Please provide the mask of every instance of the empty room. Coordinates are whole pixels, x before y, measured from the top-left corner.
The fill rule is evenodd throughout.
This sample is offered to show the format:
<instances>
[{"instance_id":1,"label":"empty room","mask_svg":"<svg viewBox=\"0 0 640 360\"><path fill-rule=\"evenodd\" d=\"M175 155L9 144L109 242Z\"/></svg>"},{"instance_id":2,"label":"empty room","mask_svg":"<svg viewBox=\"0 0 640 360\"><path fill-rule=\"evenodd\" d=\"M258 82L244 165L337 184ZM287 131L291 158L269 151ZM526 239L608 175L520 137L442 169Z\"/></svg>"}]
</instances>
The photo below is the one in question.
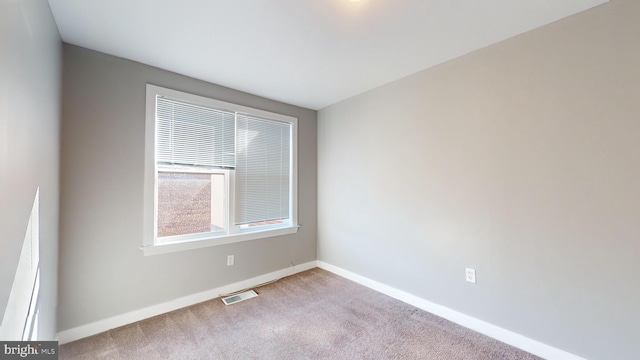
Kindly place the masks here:
<instances>
[{"instance_id":1,"label":"empty room","mask_svg":"<svg viewBox=\"0 0 640 360\"><path fill-rule=\"evenodd\" d=\"M630 360L640 356L640 0L211 0L0 0L0 359L71 359L513 359Z\"/></svg>"}]
</instances>

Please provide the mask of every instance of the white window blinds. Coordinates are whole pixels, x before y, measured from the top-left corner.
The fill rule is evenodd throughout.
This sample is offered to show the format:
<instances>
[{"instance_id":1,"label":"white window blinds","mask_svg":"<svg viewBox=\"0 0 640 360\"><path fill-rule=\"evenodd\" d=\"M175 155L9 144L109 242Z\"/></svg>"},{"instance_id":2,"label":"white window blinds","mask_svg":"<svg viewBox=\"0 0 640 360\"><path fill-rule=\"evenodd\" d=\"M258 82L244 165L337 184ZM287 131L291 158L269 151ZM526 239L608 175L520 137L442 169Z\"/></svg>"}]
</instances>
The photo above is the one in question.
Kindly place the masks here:
<instances>
[{"instance_id":1,"label":"white window blinds","mask_svg":"<svg viewBox=\"0 0 640 360\"><path fill-rule=\"evenodd\" d=\"M156 160L158 164L173 164L225 168L233 168L235 164L235 113L226 111L194 105L157 96L156 101Z\"/></svg>"},{"instance_id":2,"label":"white window blinds","mask_svg":"<svg viewBox=\"0 0 640 360\"><path fill-rule=\"evenodd\" d=\"M244 114L237 114L236 129L236 158L235 185L235 221L237 225L284 219L289 218L291 169L291 125L287 123L267 120Z\"/></svg>"}]
</instances>

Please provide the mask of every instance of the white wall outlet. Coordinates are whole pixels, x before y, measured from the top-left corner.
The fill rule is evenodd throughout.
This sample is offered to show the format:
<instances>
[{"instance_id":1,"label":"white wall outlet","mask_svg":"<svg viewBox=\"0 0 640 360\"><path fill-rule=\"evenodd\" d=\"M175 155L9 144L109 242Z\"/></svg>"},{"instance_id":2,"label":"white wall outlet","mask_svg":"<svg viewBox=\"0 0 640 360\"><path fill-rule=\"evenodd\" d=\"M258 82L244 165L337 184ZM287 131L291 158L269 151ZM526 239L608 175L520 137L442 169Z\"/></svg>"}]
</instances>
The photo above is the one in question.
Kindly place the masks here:
<instances>
[{"instance_id":1,"label":"white wall outlet","mask_svg":"<svg viewBox=\"0 0 640 360\"><path fill-rule=\"evenodd\" d=\"M234 265L235 261L235 259L234 255L228 255L227 260L227 266L231 266Z\"/></svg>"},{"instance_id":2,"label":"white wall outlet","mask_svg":"<svg viewBox=\"0 0 640 360\"><path fill-rule=\"evenodd\" d=\"M467 282L476 283L476 273L475 269L466 268L466 280Z\"/></svg>"}]
</instances>

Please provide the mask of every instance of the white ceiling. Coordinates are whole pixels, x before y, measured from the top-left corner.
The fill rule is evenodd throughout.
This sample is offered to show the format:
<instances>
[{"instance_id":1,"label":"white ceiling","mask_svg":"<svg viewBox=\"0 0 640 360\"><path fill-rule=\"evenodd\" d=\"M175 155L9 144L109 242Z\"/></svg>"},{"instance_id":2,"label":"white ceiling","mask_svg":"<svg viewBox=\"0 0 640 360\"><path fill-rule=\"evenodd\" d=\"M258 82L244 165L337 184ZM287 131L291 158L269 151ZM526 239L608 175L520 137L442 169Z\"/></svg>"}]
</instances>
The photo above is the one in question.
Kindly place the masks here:
<instances>
[{"instance_id":1,"label":"white ceiling","mask_svg":"<svg viewBox=\"0 0 640 360\"><path fill-rule=\"evenodd\" d=\"M362 0L355 2L343 0L48 0L62 37L65 42L147 64L228 87L311 109L319 109L381 85L608 1L606 0Z\"/></svg>"}]
</instances>

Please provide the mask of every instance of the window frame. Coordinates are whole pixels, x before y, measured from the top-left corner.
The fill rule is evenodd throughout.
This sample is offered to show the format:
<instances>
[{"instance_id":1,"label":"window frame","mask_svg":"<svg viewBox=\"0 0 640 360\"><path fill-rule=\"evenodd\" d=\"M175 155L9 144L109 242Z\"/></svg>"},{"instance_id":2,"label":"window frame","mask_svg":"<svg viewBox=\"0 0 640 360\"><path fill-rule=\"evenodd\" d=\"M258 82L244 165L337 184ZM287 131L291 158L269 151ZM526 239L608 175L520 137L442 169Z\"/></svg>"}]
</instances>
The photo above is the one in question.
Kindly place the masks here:
<instances>
[{"instance_id":1,"label":"window frame","mask_svg":"<svg viewBox=\"0 0 640 360\"><path fill-rule=\"evenodd\" d=\"M145 139L144 144L145 148L143 244L141 250L145 256L228 244L296 233L298 229L297 208L297 118L290 116L257 109L153 85L147 83L146 88ZM156 235L157 229L156 221L157 217L157 174L159 168L166 171L168 167L158 165L156 161L156 96L162 96L182 102L252 115L257 117L289 123L291 127L291 154L290 215L288 221L282 225L268 225L242 230L232 222L234 185L234 170L201 170L202 173L216 172L225 174L226 200L226 224L228 228L226 234L222 235L214 233L189 234L173 236L167 241L168 236L159 241ZM200 171L193 169L185 169L184 172L200 173ZM178 171L177 167L170 171Z\"/></svg>"}]
</instances>

